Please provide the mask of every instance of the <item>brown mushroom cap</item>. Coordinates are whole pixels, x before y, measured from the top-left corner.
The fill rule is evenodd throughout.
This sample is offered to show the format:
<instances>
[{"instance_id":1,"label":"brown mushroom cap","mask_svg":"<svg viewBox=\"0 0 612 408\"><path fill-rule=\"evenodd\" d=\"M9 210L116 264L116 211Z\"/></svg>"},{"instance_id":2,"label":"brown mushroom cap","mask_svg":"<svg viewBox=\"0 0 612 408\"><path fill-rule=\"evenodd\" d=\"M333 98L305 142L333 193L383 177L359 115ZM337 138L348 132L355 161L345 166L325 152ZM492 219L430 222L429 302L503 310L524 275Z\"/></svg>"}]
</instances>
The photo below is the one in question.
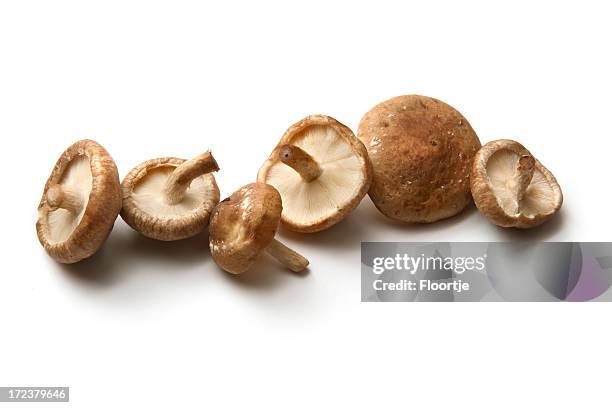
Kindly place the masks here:
<instances>
[{"instance_id":1,"label":"brown mushroom cap","mask_svg":"<svg viewBox=\"0 0 612 408\"><path fill-rule=\"evenodd\" d=\"M121 209L121 192L117 168L110 154L97 142L90 140L81 140L68 147L57 161L53 170L45 185L43 194L38 207L37 234L40 242L51 257L62 263L74 263L91 256L97 252L108 236Z\"/></svg>"},{"instance_id":2,"label":"brown mushroom cap","mask_svg":"<svg viewBox=\"0 0 612 408\"><path fill-rule=\"evenodd\" d=\"M477 207L492 223L504 227L529 228L534 227L543 223L559 211L563 201L562 191L557 181L550 171L543 166L525 147L516 141L503 139L487 143L479 150L474 160L471 172L471 190Z\"/></svg>"},{"instance_id":3,"label":"brown mushroom cap","mask_svg":"<svg viewBox=\"0 0 612 408\"><path fill-rule=\"evenodd\" d=\"M367 148L373 167L373 180L369 195L376 206L382 213L390 218L406 222L429 223L459 214L471 201L469 183L469 176L472 160L481 145L476 134L466 119L455 109L443 102L426 96L409 95L395 97L377 105L364 115L359 125L358 136Z\"/></svg>"},{"instance_id":4,"label":"brown mushroom cap","mask_svg":"<svg viewBox=\"0 0 612 408\"><path fill-rule=\"evenodd\" d=\"M242 187L220 203L214 210L211 219L209 228L210 236L210 248L213 259L223 269L234 274L244 273L257 259L262 252L266 251L295 272L303 271L309 265L307 260L274 239L280 221L282 209L282 203L280 193L273 187L263 183L252 183Z\"/></svg>"},{"instance_id":5,"label":"brown mushroom cap","mask_svg":"<svg viewBox=\"0 0 612 408\"><path fill-rule=\"evenodd\" d=\"M281 219L282 224L292 230L300 232L316 232L330 227L341 220L356 207L368 191L372 177L371 165L365 148L349 128L331 117L323 115L311 115L294 124L287 130L270 156L260 169L256 180L274 186L281 195L284 208Z\"/></svg>"},{"instance_id":6,"label":"brown mushroom cap","mask_svg":"<svg viewBox=\"0 0 612 408\"><path fill-rule=\"evenodd\" d=\"M201 232L208 224L211 211L219 201L220 193L214 177L210 172L219 170L218 165L210 152L206 152L190 160L168 157L149 160L137 166L130 171L122 182L123 202L121 217L134 229L148 237L164 241L172 241L191 237Z\"/></svg>"}]
</instances>

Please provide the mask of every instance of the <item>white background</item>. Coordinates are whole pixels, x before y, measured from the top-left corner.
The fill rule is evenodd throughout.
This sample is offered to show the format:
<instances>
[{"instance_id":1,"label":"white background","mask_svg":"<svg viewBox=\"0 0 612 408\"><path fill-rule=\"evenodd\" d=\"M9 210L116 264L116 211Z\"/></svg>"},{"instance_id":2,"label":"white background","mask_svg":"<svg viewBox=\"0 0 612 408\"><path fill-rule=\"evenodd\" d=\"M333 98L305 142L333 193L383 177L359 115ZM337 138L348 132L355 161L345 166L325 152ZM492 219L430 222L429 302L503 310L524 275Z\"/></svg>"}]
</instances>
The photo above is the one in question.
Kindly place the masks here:
<instances>
[{"instance_id":1,"label":"white background","mask_svg":"<svg viewBox=\"0 0 612 408\"><path fill-rule=\"evenodd\" d=\"M372 2L368 4L309 1L302 3L241 2L29 1L3 1L0 6L0 132L2 159L0 309L0 385L70 385L71 405L83 407L134 406L387 406L391 403L419 406L609 406L610 304L360 304L359 242L363 240L451 241L528 239L541 240L610 240L611 38L610 12L604 2ZM158 243L140 237L119 219L101 254L72 268L56 264L42 251L35 234L36 207L45 181L58 155L75 140L92 137L112 153L122 176L142 160L162 156L189 157L211 147L222 169L217 178L224 196L255 178L258 169L287 127L310 112L332 115L355 130L363 113L383 99L410 92L433 96L452 104L468 118L483 142L501 137L520 140L558 177L566 198L561 215L542 228L528 232L505 231L492 226L473 208L450 220L427 226L397 225L381 217L367 197L354 214L331 230L310 236L281 232L281 239L310 258L312 267L306 276L291 275L266 257L244 276L231 277L214 266L203 237L175 243Z\"/></svg>"}]
</instances>

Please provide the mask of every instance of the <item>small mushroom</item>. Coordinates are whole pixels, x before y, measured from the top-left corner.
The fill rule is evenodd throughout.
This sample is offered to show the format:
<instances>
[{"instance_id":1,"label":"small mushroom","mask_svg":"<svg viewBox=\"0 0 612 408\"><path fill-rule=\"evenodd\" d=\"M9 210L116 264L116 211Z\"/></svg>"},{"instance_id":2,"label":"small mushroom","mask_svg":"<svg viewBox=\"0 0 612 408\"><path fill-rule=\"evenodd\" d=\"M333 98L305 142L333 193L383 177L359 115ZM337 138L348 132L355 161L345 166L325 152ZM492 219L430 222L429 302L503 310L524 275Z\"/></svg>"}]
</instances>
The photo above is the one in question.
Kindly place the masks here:
<instances>
[{"instance_id":1,"label":"small mushroom","mask_svg":"<svg viewBox=\"0 0 612 408\"><path fill-rule=\"evenodd\" d=\"M504 227L530 228L541 224L558 212L563 202L563 197L561 189L553 174L548 170L521 144L512 140L497 140L485 144L478 152L474 160L471 172L471 190L477 207L492 223Z\"/></svg>"},{"instance_id":2,"label":"small mushroom","mask_svg":"<svg viewBox=\"0 0 612 408\"><path fill-rule=\"evenodd\" d=\"M97 142L90 140L80 140L66 149L56 163L46 183L42 197L38 207L37 234L40 242L51 257L60 263L74 263L89 257L96 253L108 237L121 208L121 192L117 168L110 154Z\"/></svg>"},{"instance_id":3,"label":"small mushroom","mask_svg":"<svg viewBox=\"0 0 612 408\"><path fill-rule=\"evenodd\" d=\"M340 221L358 205L367 192L371 183L372 175L371 165L364 145L358 140L350 129L333 118L322 115L311 115L296 123L287 130L270 156L259 170L257 181L272 185L278 190L282 198L283 208L281 221L284 226L298 232L314 232L326 229Z\"/></svg>"},{"instance_id":4,"label":"small mushroom","mask_svg":"<svg viewBox=\"0 0 612 408\"><path fill-rule=\"evenodd\" d=\"M168 157L149 160L132 169L122 182L123 200L122 218L135 230L150 238L165 241L173 241L191 237L201 232L208 224L211 211L219 201L220 193L214 177L211 173L220 170L211 152L205 152L190 160Z\"/></svg>"},{"instance_id":5,"label":"small mushroom","mask_svg":"<svg viewBox=\"0 0 612 408\"><path fill-rule=\"evenodd\" d=\"M395 97L377 105L364 115L359 126L358 136L368 149L373 168L373 182L368 194L381 213L395 220L414 223L430 223L459 214L471 201L469 176L472 159L481 145L478 137L466 119L456 109L441 101L426 96L409 95Z\"/></svg>"},{"instance_id":6,"label":"small mushroom","mask_svg":"<svg viewBox=\"0 0 612 408\"><path fill-rule=\"evenodd\" d=\"M246 271L257 259L261 252L265 251L292 271L297 272L303 271L309 264L307 259L284 245L274 238L279 224L283 207L280 194L274 187L263 183L253 183L244 186L223 201L214 209L209 226L210 238L210 249L214 260L222 269L234 274L240 274Z\"/></svg>"}]
</instances>

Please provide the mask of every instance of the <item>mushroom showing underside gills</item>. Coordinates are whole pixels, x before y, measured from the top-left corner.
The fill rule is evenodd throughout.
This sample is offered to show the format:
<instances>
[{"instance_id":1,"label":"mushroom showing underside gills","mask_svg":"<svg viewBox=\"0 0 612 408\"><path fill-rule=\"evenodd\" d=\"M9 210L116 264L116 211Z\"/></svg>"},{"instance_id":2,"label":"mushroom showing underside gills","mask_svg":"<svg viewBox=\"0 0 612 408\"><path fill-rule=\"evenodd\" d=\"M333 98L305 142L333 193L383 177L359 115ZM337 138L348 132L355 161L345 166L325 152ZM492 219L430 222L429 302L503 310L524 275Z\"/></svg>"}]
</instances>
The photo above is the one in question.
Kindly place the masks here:
<instances>
[{"instance_id":1,"label":"mushroom showing underside gills","mask_svg":"<svg viewBox=\"0 0 612 408\"><path fill-rule=\"evenodd\" d=\"M168 157L149 160L137 166L129 172L122 182L123 199L122 218L135 230L150 238L165 241L172 241L192 237L204 230L208 224L211 211L219 201L220 193L212 172L220 170L211 152L205 152L189 160Z\"/></svg>"},{"instance_id":2,"label":"mushroom showing underside gills","mask_svg":"<svg viewBox=\"0 0 612 408\"><path fill-rule=\"evenodd\" d=\"M367 148L373 167L373 182L368 194L380 212L392 219L413 223L430 223L456 215L471 203L469 177L472 160L481 145L478 137L468 122L457 110L445 103L433 98L418 95L397 96L377 105L364 115L359 125L358 136Z\"/></svg>"},{"instance_id":3,"label":"mushroom showing underside gills","mask_svg":"<svg viewBox=\"0 0 612 408\"><path fill-rule=\"evenodd\" d=\"M38 207L37 234L40 242L51 257L60 263L74 263L89 257L96 253L104 243L112 228L121 208L121 191L117 168L110 154L97 142L90 140L81 140L68 147L59 158L46 183L42 197Z\"/></svg>"},{"instance_id":4,"label":"mushroom showing underside gills","mask_svg":"<svg viewBox=\"0 0 612 408\"><path fill-rule=\"evenodd\" d=\"M474 160L471 173L471 189L477 208L494 224L504 227L529 228L542 224L558 212L561 207L563 200L561 188L552 173L546 168L522 145L516 141L503 139L487 143L478 152Z\"/></svg>"},{"instance_id":5,"label":"mushroom showing underside gills","mask_svg":"<svg viewBox=\"0 0 612 408\"><path fill-rule=\"evenodd\" d=\"M210 239L210 249L214 260L222 269L233 274L240 274L246 271L258 258L262 252L266 252L294 272L300 272L306 269L309 261L274 238L281 218L282 206L281 196L275 188L263 183L253 183L244 186L235 192L228 198L224 200L214 209L209 227Z\"/></svg>"},{"instance_id":6,"label":"mushroom showing underside gills","mask_svg":"<svg viewBox=\"0 0 612 408\"><path fill-rule=\"evenodd\" d=\"M283 206L281 221L284 226L298 232L314 232L326 229L340 221L356 207L368 191L372 178L371 164L365 146L358 140L350 129L333 118L322 115L311 115L294 124L287 130L270 156L260 169L256 180L274 186L279 192L282 198Z\"/></svg>"}]
</instances>

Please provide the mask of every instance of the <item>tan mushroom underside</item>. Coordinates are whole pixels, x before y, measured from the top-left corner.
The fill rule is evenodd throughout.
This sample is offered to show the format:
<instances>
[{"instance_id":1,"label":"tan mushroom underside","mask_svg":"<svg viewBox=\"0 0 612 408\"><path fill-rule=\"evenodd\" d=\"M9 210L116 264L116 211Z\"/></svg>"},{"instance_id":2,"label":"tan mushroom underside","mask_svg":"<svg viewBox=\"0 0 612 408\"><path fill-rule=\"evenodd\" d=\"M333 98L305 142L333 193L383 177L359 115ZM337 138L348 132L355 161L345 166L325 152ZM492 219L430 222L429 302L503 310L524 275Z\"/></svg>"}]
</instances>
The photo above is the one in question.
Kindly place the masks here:
<instances>
[{"instance_id":1,"label":"tan mushroom underside","mask_svg":"<svg viewBox=\"0 0 612 408\"><path fill-rule=\"evenodd\" d=\"M536 159L531 154L526 148L519 143L512 140L502 139L489 142L480 149L474 160L470 177L471 191L477 207L492 223L504 227L531 228L541 224L557 213L563 202L563 197L561 189L553 174ZM521 160L532 161L529 170L522 170Z\"/></svg>"},{"instance_id":2,"label":"tan mushroom underside","mask_svg":"<svg viewBox=\"0 0 612 408\"><path fill-rule=\"evenodd\" d=\"M120 185L117 168L110 154L97 142L90 140L80 140L68 147L59 158L46 183L38 208L37 233L39 240L49 255L58 262L73 263L89 257L98 251L110 233L122 205Z\"/></svg>"},{"instance_id":3,"label":"tan mushroom underside","mask_svg":"<svg viewBox=\"0 0 612 408\"><path fill-rule=\"evenodd\" d=\"M280 192L283 202L282 221L289 227L306 232L320 230L334 223L326 221L341 218L344 213L356 206L355 201L365 194L369 185L368 180L368 163L354 151L354 147L345 140L333 127L320 125L307 126L303 131L297 133L289 140L282 141L297 146L314 158L321 168L321 175L313 181L305 182L297 171L282 162L269 160L261 169L257 179L274 186Z\"/></svg>"},{"instance_id":4,"label":"tan mushroom underside","mask_svg":"<svg viewBox=\"0 0 612 408\"><path fill-rule=\"evenodd\" d=\"M67 240L77 227L82 219L86 209L92 187L92 175L90 165L90 159L86 156L79 156L73 160L68 164L66 169L59 184L63 187L68 189L79 195L83 203L82 209L76 214L68 210L62 208L58 208L47 213L48 233L48 241L52 244L56 244Z\"/></svg>"},{"instance_id":5,"label":"tan mushroom underside","mask_svg":"<svg viewBox=\"0 0 612 408\"><path fill-rule=\"evenodd\" d=\"M200 176L194 179L187 190L183 199L179 202L175 204L170 204L165 200L164 189L168 179L176 167L174 166L162 166L149 171L146 176L137 181L133 190L133 197L134 201L139 208L146 213L153 214L158 217L167 219L184 217L197 211L203 202L214 201L216 196L214 187L215 183L213 174L208 174Z\"/></svg>"},{"instance_id":6,"label":"tan mushroom underside","mask_svg":"<svg viewBox=\"0 0 612 408\"><path fill-rule=\"evenodd\" d=\"M520 208L514 193L515 186L513 184L516 177L516 171L520 155L508 150L500 150L492 155L489 159L486 166L490 185L497 199L498 203L508 215L516 216L520 213L525 216L532 218L539 214L544 214L553 210L556 204L555 191L542 172L542 171L535 167L532 180L525 192Z\"/></svg>"},{"instance_id":7,"label":"tan mushroom underside","mask_svg":"<svg viewBox=\"0 0 612 408\"><path fill-rule=\"evenodd\" d=\"M210 173L201 175L193 179L181 200L175 204L171 204L167 201L165 192L166 182L174 170L186 160L172 157L149 160L132 169L124 179L122 183L123 195L123 208L121 212L122 218L132 227L146 236L159 240L170 241L188 238L201 232L208 224L209 217L212 210L219 201L220 195L214 176Z\"/></svg>"}]
</instances>

